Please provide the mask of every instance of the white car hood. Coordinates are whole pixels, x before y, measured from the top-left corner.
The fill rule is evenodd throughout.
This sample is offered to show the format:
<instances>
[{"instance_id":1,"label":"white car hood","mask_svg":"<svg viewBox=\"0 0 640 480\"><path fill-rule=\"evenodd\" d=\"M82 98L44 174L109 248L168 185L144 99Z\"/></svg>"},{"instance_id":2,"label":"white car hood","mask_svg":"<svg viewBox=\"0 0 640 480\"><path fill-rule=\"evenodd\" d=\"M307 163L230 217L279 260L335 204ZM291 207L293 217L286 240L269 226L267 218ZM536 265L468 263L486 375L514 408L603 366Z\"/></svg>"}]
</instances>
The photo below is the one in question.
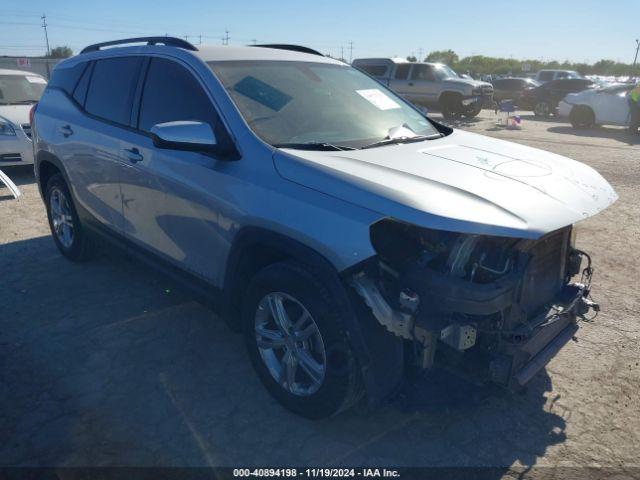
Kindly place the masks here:
<instances>
[{"instance_id":1,"label":"white car hood","mask_svg":"<svg viewBox=\"0 0 640 480\"><path fill-rule=\"evenodd\" d=\"M395 219L430 228L469 233L535 238L593 215L615 202L617 195L609 184L592 168L571 159L541 150L458 130L442 139L362 150L329 152L294 150L276 150L274 160L277 171L287 179Z\"/></svg>"},{"instance_id":2,"label":"white car hood","mask_svg":"<svg viewBox=\"0 0 640 480\"><path fill-rule=\"evenodd\" d=\"M575 104L581 102L586 102L590 101L593 97L599 91L592 89L574 93L569 93L564 97L563 101L570 104Z\"/></svg>"},{"instance_id":3,"label":"white car hood","mask_svg":"<svg viewBox=\"0 0 640 480\"><path fill-rule=\"evenodd\" d=\"M0 116L8 120L17 126L29 123L29 113L33 105L0 105Z\"/></svg>"}]
</instances>

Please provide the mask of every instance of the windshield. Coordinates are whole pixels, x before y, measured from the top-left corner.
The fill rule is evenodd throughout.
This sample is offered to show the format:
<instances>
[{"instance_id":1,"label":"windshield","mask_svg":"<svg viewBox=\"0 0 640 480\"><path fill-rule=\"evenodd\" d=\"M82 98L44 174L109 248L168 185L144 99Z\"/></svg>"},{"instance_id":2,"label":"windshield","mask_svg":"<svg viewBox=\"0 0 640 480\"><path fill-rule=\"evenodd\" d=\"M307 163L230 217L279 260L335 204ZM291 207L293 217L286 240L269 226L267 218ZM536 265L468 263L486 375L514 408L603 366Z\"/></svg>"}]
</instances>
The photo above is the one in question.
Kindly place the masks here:
<instances>
[{"instance_id":1,"label":"windshield","mask_svg":"<svg viewBox=\"0 0 640 480\"><path fill-rule=\"evenodd\" d=\"M435 73L439 80L443 80L449 78L459 78L459 75L452 69L448 65L439 64L435 66Z\"/></svg>"},{"instance_id":2,"label":"windshield","mask_svg":"<svg viewBox=\"0 0 640 480\"><path fill-rule=\"evenodd\" d=\"M38 102L46 86L46 82L43 78L38 76L12 75L0 75L0 104L4 105L17 104L25 104Z\"/></svg>"},{"instance_id":3,"label":"windshield","mask_svg":"<svg viewBox=\"0 0 640 480\"><path fill-rule=\"evenodd\" d=\"M573 79L579 79L583 77L578 73L574 71L560 71L557 76L556 78L560 79L564 78Z\"/></svg>"},{"instance_id":4,"label":"windshield","mask_svg":"<svg viewBox=\"0 0 640 480\"><path fill-rule=\"evenodd\" d=\"M246 61L209 62L210 66L226 89L246 121L256 134L271 145L314 143L326 143L358 148L388 137L390 129L403 126L418 135L433 135L438 133L425 117L394 94L366 75L350 66L305 62Z\"/></svg>"}]
</instances>

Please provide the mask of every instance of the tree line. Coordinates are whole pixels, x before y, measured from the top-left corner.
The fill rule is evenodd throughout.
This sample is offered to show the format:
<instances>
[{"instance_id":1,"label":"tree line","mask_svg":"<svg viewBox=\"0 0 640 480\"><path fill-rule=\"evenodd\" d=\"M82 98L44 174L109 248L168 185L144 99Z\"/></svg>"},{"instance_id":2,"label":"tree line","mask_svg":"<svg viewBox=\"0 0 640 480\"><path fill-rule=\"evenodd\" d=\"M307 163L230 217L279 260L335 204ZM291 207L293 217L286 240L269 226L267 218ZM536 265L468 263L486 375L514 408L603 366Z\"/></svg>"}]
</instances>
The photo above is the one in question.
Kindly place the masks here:
<instances>
[{"instance_id":1,"label":"tree line","mask_svg":"<svg viewBox=\"0 0 640 480\"><path fill-rule=\"evenodd\" d=\"M474 75L494 74L498 75L517 74L528 72L535 72L541 69L557 69L574 70L583 75L589 75L634 76L640 74L640 67L636 67L635 72L632 65L607 59L603 59L593 64L581 63L574 63L567 60L563 62L534 60L523 60L475 55L461 58L451 49L434 51L428 54L423 61L444 63L460 73L470 73ZM58 46L51 49L49 58L65 58L70 56L74 53L69 46ZM406 59L413 62L418 61L415 56L410 56Z\"/></svg>"},{"instance_id":2,"label":"tree line","mask_svg":"<svg viewBox=\"0 0 640 480\"><path fill-rule=\"evenodd\" d=\"M608 75L617 76L636 75L640 74L640 67L636 67L635 72L632 65L605 59L599 61L593 64L571 62L567 60L563 62L534 60L519 60L511 58L504 58L476 55L461 58L452 50L440 50L431 52L424 58L424 62L440 62L448 65L459 73L469 73L473 75L494 74L500 75L513 74L520 74L528 72L535 72L541 69L559 69L574 70L583 75ZM418 61L413 55L406 59L412 61Z\"/></svg>"}]
</instances>

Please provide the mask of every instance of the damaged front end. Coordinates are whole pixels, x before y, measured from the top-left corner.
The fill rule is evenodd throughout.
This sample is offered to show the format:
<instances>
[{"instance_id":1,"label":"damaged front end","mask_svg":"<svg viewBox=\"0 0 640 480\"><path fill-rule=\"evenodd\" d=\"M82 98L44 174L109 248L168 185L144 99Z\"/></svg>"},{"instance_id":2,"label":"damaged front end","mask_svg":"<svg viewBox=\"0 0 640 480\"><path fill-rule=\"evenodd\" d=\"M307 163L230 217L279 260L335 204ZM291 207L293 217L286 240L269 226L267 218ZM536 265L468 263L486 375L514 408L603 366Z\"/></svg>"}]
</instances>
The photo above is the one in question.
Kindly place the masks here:
<instances>
[{"instance_id":1,"label":"damaged front end","mask_svg":"<svg viewBox=\"0 0 640 480\"><path fill-rule=\"evenodd\" d=\"M350 278L350 283L372 312L374 317L390 332L404 339L412 352L411 361L426 370L436 365L451 369L477 383L494 382L507 387L516 388L525 384L572 338L577 328L577 319L598 308L589 298L592 271L590 256L573 247L572 226L557 230L535 240L430 230L390 220L382 220L371 227L371 240L378 256ZM577 273L583 273L580 282L570 282Z\"/></svg>"}]
</instances>

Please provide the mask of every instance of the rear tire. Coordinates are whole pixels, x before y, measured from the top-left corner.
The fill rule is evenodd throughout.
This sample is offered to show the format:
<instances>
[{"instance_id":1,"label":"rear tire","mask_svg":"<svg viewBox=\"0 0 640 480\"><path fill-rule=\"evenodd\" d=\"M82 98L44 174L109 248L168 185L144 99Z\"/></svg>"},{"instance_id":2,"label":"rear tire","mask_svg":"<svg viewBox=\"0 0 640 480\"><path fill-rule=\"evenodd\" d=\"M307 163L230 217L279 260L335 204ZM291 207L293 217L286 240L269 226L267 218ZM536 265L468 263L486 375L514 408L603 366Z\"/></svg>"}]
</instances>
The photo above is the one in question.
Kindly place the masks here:
<instances>
[{"instance_id":1,"label":"rear tire","mask_svg":"<svg viewBox=\"0 0 640 480\"><path fill-rule=\"evenodd\" d=\"M70 260L78 262L87 260L92 255L90 241L79 219L71 194L63 176L59 173L52 176L47 183L45 191L45 201L50 229L55 243L61 253Z\"/></svg>"},{"instance_id":2,"label":"rear tire","mask_svg":"<svg viewBox=\"0 0 640 480\"><path fill-rule=\"evenodd\" d=\"M347 340L343 317L346 313L341 311L325 286L318 278L299 265L291 262L283 262L268 266L255 275L247 290L243 307L242 320L245 341L251 361L260 379L270 394L287 409L306 418L317 419L337 414L354 404L363 394L358 366ZM299 329L295 327L303 317L307 317Z\"/></svg>"},{"instance_id":3,"label":"rear tire","mask_svg":"<svg viewBox=\"0 0 640 480\"><path fill-rule=\"evenodd\" d=\"M573 107L570 113L570 122L574 128L579 129L592 128L595 124L595 117L594 113L592 109L586 106L577 106Z\"/></svg>"}]
</instances>

